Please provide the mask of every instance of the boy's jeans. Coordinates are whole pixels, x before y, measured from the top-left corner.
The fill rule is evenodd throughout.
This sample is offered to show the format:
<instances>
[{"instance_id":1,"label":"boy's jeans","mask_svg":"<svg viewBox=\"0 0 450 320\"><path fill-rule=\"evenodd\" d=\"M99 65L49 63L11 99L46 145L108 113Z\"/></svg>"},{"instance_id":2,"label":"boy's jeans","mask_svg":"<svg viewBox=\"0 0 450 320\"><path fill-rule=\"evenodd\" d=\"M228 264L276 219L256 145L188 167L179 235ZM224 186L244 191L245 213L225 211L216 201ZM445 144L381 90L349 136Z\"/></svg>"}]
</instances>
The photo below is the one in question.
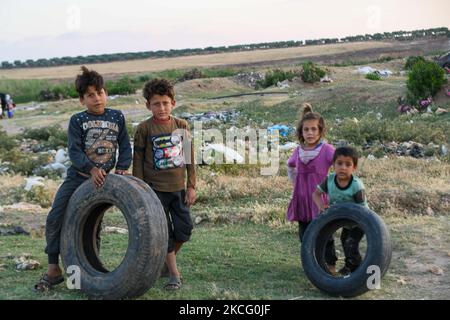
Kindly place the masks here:
<instances>
[{"instance_id":1,"label":"boy's jeans","mask_svg":"<svg viewBox=\"0 0 450 320\"><path fill-rule=\"evenodd\" d=\"M364 231L358 227L348 228L343 227L341 235L341 242L344 250L345 258L345 266L353 272L360 264L362 260L359 250L359 244L361 240L364 235Z\"/></svg>"},{"instance_id":2,"label":"boy's jeans","mask_svg":"<svg viewBox=\"0 0 450 320\"><path fill-rule=\"evenodd\" d=\"M83 176L77 173L73 168L69 168L66 179L65 180L58 190L49 213L46 220L46 226L45 233L47 245L44 252L48 255L48 264L57 264L59 259L58 259L60 252L60 234L63 222L65 212L71 196L80 185L89 178Z\"/></svg>"}]
</instances>

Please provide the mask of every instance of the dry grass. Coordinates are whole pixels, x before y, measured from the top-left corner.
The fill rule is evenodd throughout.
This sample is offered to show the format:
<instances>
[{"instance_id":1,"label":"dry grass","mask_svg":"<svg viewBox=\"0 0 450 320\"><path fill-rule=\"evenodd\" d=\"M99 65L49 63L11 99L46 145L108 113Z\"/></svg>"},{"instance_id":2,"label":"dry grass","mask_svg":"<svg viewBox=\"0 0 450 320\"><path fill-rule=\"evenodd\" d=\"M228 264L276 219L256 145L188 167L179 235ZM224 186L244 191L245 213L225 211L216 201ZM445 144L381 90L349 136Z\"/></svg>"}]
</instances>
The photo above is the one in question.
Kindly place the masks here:
<instances>
[{"instance_id":1,"label":"dry grass","mask_svg":"<svg viewBox=\"0 0 450 320\"><path fill-rule=\"evenodd\" d=\"M450 164L439 162L400 157L400 158L370 160L362 159L357 175L361 177L366 187L369 205L374 211L384 217L402 217L424 215L447 215L450 211ZM266 177L259 175L259 171L254 168L246 169L240 165L240 175L214 174L206 168L199 169L198 196L198 204L193 211L195 215L214 223L223 222L251 221L265 223L276 226L285 224L285 214L291 196L292 188L286 176L283 163L279 175L274 177Z\"/></svg>"},{"instance_id":2,"label":"dry grass","mask_svg":"<svg viewBox=\"0 0 450 320\"><path fill-rule=\"evenodd\" d=\"M343 52L392 47L394 44L387 42L356 42L354 43L331 44L326 46L312 46L292 48L261 50L245 52L223 53L217 54L189 56L172 58L148 59L89 65L93 68L105 76L128 73L137 73L161 71L169 69L180 69L196 67L211 67L236 64L253 63L265 61L274 61L295 58L305 58L312 56L325 54L338 54ZM73 66L66 66L47 68L16 69L10 70L0 70L0 78L11 79L55 79L72 78L78 73L79 69L78 64Z\"/></svg>"}]
</instances>

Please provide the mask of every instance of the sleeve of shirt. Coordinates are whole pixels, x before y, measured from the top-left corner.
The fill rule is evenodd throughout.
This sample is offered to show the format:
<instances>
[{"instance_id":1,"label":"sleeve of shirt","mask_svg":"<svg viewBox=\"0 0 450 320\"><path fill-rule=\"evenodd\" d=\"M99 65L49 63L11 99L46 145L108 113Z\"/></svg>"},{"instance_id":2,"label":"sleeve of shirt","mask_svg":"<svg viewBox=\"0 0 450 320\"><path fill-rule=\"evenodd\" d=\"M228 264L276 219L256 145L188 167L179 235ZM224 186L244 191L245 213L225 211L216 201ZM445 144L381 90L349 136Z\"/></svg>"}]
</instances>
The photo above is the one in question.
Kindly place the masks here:
<instances>
[{"instance_id":1,"label":"sleeve of shirt","mask_svg":"<svg viewBox=\"0 0 450 320\"><path fill-rule=\"evenodd\" d=\"M82 172L88 174L90 174L91 169L94 167L94 163L89 159L82 148L82 129L77 121L75 116L72 116L69 123L68 132L68 149L69 157L72 163L73 167Z\"/></svg>"},{"instance_id":2,"label":"sleeve of shirt","mask_svg":"<svg viewBox=\"0 0 450 320\"><path fill-rule=\"evenodd\" d=\"M296 167L287 166L287 172L289 180L289 181L293 183L296 179L298 173Z\"/></svg>"},{"instance_id":3,"label":"sleeve of shirt","mask_svg":"<svg viewBox=\"0 0 450 320\"><path fill-rule=\"evenodd\" d=\"M317 189L323 193L328 193L328 178L327 178L323 181L318 185L317 184Z\"/></svg>"},{"instance_id":4,"label":"sleeve of shirt","mask_svg":"<svg viewBox=\"0 0 450 320\"><path fill-rule=\"evenodd\" d=\"M143 180L144 176L144 161L146 141L147 136L145 128L142 123L137 129L134 138L134 147L133 166L132 175L142 180Z\"/></svg>"},{"instance_id":5,"label":"sleeve of shirt","mask_svg":"<svg viewBox=\"0 0 450 320\"><path fill-rule=\"evenodd\" d=\"M296 167L296 166L298 159L298 149L300 147L298 147L296 148L295 148L287 163L288 167Z\"/></svg>"},{"instance_id":6,"label":"sleeve of shirt","mask_svg":"<svg viewBox=\"0 0 450 320\"><path fill-rule=\"evenodd\" d=\"M126 126L124 114L120 113L120 122L119 127L120 129L118 138L119 150L119 155L116 167L116 169L121 170L128 170L131 164L132 158L132 151Z\"/></svg>"},{"instance_id":7,"label":"sleeve of shirt","mask_svg":"<svg viewBox=\"0 0 450 320\"><path fill-rule=\"evenodd\" d=\"M327 145L327 154L326 156L327 162L329 165L330 167L333 163L333 159L335 151L335 149L332 145L328 144Z\"/></svg>"},{"instance_id":8,"label":"sleeve of shirt","mask_svg":"<svg viewBox=\"0 0 450 320\"><path fill-rule=\"evenodd\" d=\"M356 190L357 189L353 196L355 203L361 204L366 203L367 199L366 200L365 188L362 182L360 181L359 180L357 186Z\"/></svg>"},{"instance_id":9,"label":"sleeve of shirt","mask_svg":"<svg viewBox=\"0 0 450 320\"><path fill-rule=\"evenodd\" d=\"M185 120L183 123L183 129L185 129L186 130L190 140L190 146L191 150L190 154L191 158L189 164L186 164L187 178L187 188L191 188L195 189L196 187L196 172L194 154L195 149L194 148L194 143L193 138L189 132L189 128L187 123Z\"/></svg>"}]
</instances>

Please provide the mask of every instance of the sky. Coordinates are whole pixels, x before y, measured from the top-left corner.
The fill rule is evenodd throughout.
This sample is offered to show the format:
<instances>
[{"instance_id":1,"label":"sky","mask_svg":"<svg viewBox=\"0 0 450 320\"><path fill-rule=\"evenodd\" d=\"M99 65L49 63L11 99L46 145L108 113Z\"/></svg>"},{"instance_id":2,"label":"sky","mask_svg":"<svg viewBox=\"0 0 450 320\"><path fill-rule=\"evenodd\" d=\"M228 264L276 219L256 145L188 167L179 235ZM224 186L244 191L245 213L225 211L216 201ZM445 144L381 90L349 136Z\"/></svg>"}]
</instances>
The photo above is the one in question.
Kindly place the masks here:
<instances>
[{"instance_id":1,"label":"sky","mask_svg":"<svg viewBox=\"0 0 450 320\"><path fill-rule=\"evenodd\" d=\"M21 0L0 0L0 61L7 61L110 53L164 50L278 41L342 37L360 34L441 27L450 27L450 0L295 0L225 0L221 1L207 0L120 0L41 0L37 1Z\"/></svg>"}]
</instances>

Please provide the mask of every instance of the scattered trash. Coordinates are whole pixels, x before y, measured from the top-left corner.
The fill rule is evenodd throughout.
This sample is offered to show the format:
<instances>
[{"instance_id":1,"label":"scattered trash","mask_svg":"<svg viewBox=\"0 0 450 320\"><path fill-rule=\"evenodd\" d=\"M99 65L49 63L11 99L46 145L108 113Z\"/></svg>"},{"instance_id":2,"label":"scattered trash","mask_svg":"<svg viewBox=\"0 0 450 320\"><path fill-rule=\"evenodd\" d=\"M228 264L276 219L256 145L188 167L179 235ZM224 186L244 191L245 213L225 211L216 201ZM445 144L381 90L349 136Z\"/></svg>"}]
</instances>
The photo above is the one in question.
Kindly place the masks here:
<instances>
[{"instance_id":1,"label":"scattered trash","mask_svg":"<svg viewBox=\"0 0 450 320\"><path fill-rule=\"evenodd\" d=\"M377 74L383 77L388 77L392 75L393 73L392 71L387 69L383 70L378 70L373 68L369 66L364 66L366 67L361 67L356 70L357 73L367 75L365 74L373 73Z\"/></svg>"},{"instance_id":2,"label":"scattered trash","mask_svg":"<svg viewBox=\"0 0 450 320\"><path fill-rule=\"evenodd\" d=\"M42 108L46 105L39 104L35 104L37 103L33 102L32 105L25 105L19 106L15 109L19 110L32 111Z\"/></svg>"},{"instance_id":3,"label":"scattered trash","mask_svg":"<svg viewBox=\"0 0 450 320\"><path fill-rule=\"evenodd\" d=\"M67 151L66 153L65 149L60 149L56 152L55 159L55 163L59 163L63 164L71 159L67 156Z\"/></svg>"},{"instance_id":4,"label":"scattered trash","mask_svg":"<svg viewBox=\"0 0 450 320\"><path fill-rule=\"evenodd\" d=\"M285 80L280 82L279 80L277 83L277 87L281 89L283 89L290 88L289 81L290 80Z\"/></svg>"},{"instance_id":5,"label":"scattered trash","mask_svg":"<svg viewBox=\"0 0 450 320\"><path fill-rule=\"evenodd\" d=\"M411 142L404 142L398 147L396 151L398 155L408 155L417 158L423 158L424 156L424 147L422 144L410 141Z\"/></svg>"},{"instance_id":6,"label":"scattered trash","mask_svg":"<svg viewBox=\"0 0 450 320\"><path fill-rule=\"evenodd\" d=\"M448 110L441 108L437 108L435 112L435 113L439 115L439 114L443 114L448 112Z\"/></svg>"},{"instance_id":7,"label":"scattered trash","mask_svg":"<svg viewBox=\"0 0 450 320\"><path fill-rule=\"evenodd\" d=\"M106 233L111 233L124 234L128 234L128 230L123 228L107 226L103 229Z\"/></svg>"},{"instance_id":8,"label":"scattered trash","mask_svg":"<svg viewBox=\"0 0 450 320\"><path fill-rule=\"evenodd\" d=\"M377 73L383 77L388 77L392 75L393 73L393 72L387 69L383 70L378 70L374 72Z\"/></svg>"},{"instance_id":9,"label":"scattered trash","mask_svg":"<svg viewBox=\"0 0 450 320\"><path fill-rule=\"evenodd\" d=\"M438 266L434 265L433 265L429 267L428 271L436 275L443 275L444 273L442 268Z\"/></svg>"},{"instance_id":10,"label":"scattered trash","mask_svg":"<svg viewBox=\"0 0 450 320\"><path fill-rule=\"evenodd\" d=\"M291 142L287 142L286 144L282 145L279 146L279 150L284 151L288 151L293 149L297 147L298 145L297 143Z\"/></svg>"},{"instance_id":11,"label":"scattered trash","mask_svg":"<svg viewBox=\"0 0 450 320\"><path fill-rule=\"evenodd\" d=\"M203 218L199 216L198 215L195 219L195 223L196 225L200 224L203 220Z\"/></svg>"},{"instance_id":12,"label":"scattered trash","mask_svg":"<svg viewBox=\"0 0 450 320\"><path fill-rule=\"evenodd\" d=\"M25 178L26 182L26 184L24 188L24 190L29 191L35 186L45 186L43 182L41 182L45 179L42 177L27 177L29 178Z\"/></svg>"},{"instance_id":13,"label":"scattered trash","mask_svg":"<svg viewBox=\"0 0 450 320\"><path fill-rule=\"evenodd\" d=\"M357 73L363 74L367 74L375 72L378 69L375 69L369 66L363 66L365 67L361 67L356 70Z\"/></svg>"},{"instance_id":14,"label":"scattered trash","mask_svg":"<svg viewBox=\"0 0 450 320\"><path fill-rule=\"evenodd\" d=\"M17 270L34 270L40 267L40 262L36 261L38 260L27 259L27 257L22 256L15 260Z\"/></svg>"},{"instance_id":15,"label":"scattered trash","mask_svg":"<svg viewBox=\"0 0 450 320\"><path fill-rule=\"evenodd\" d=\"M270 135L273 131L278 130L281 137L286 137L292 132L296 130L292 127L291 127L284 125L273 125L267 128L267 129Z\"/></svg>"},{"instance_id":16,"label":"scattered trash","mask_svg":"<svg viewBox=\"0 0 450 320\"><path fill-rule=\"evenodd\" d=\"M426 212L426 214L430 216L434 215L434 212L431 207L427 207Z\"/></svg>"},{"instance_id":17,"label":"scattered trash","mask_svg":"<svg viewBox=\"0 0 450 320\"><path fill-rule=\"evenodd\" d=\"M200 148L204 151L208 151L213 150L220 153L225 155L226 162L231 161L235 161L238 163L243 163L244 159L242 155L241 155L236 151L235 150L225 146L222 144L209 144L204 147Z\"/></svg>"},{"instance_id":18,"label":"scattered trash","mask_svg":"<svg viewBox=\"0 0 450 320\"><path fill-rule=\"evenodd\" d=\"M373 161L371 160L376 160L376 157L374 155L370 154L367 156L367 159Z\"/></svg>"},{"instance_id":19,"label":"scattered trash","mask_svg":"<svg viewBox=\"0 0 450 320\"><path fill-rule=\"evenodd\" d=\"M407 279L403 277L399 277L401 278L397 279L397 283L399 283L401 285L406 285L407 283Z\"/></svg>"},{"instance_id":20,"label":"scattered trash","mask_svg":"<svg viewBox=\"0 0 450 320\"><path fill-rule=\"evenodd\" d=\"M229 111L224 111L197 113L198 114L182 113L179 117L189 121L201 121L206 123L210 122L223 123L227 123L232 122L238 118L240 112L233 110Z\"/></svg>"},{"instance_id":21,"label":"scattered trash","mask_svg":"<svg viewBox=\"0 0 450 320\"><path fill-rule=\"evenodd\" d=\"M17 211L21 212L40 213L46 211L39 205L32 204L24 202L20 202L16 204L3 206L3 211Z\"/></svg>"},{"instance_id":22,"label":"scattered trash","mask_svg":"<svg viewBox=\"0 0 450 320\"><path fill-rule=\"evenodd\" d=\"M412 114L418 113L418 110L413 107L409 105L401 104L403 105L399 105L398 109L397 107L397 112L401 113Z\"/></svg>"},{"instance_id":23,"label":"scattered trash","mask_svg":"<svg viewBox=\"0 0 450 320\"><path fill-rule=\"evenodd\" d=\"M41 167L44 169L49 170L56 171L60 174L63 179L67 176L67 171L68 169L64 164L60 163L52 163Z\"/></svg>"},{"instance_id":24,"label":"scattered trash","mask_svg":"<svg viewBox=\"0 0 450 320\"><path fill-rule=\"evenodd\" d=\"M440 152L442 156L446 156L448 154L448 150L446 146L445 145L441 145L440 150Z\"/></svg>"},{"instance_id":25,"label":"scattered trash","mask_svg":"<svg viewBox=\"0 0 450 320\"><path fill-rule=\"evenodd\" d=\"M382 114L378 112L376 115L377 120L381 121L380 120L384 117L383 116Z\"/></svg>"},{"instance_id":26,"label":"scattered trash","mask_svg":"<svg viewBox=\"0 0 450 320\"><path fill-rule=\"evenodd\" d=\"M70 159L67 154L67 151L64 149L59 149L58 151L50 150L49 153L54 153L54 162L41 167L41 168L37 169L33 171L35 174L39 172L39 169L49 170L53 171L57 171L63 179L67 176L67 171L71 164Z\"/></svg>"},{"instance_id":27,"label":"scattered trash","mask_svg":"<svg viewBox=\"0 0 450 320\"><path fill-rule=\"evenodd\" d=\"M326 83L330 83L335 82L327 75L324 76L324 77L320 79L320 82Z\"/></svg>"},{"instance_id":28,"label":"scattered trash","mask_svg":"<svg viewBox=\"0 0 450 320\"><path fill-rule=\"evenodd\" d=\"M262 73L256 72L251 72L247 73L243 73L237 74L234 78L235 81L241 84L254 89L258 87L258 83L259 81L263 81L265 77Z\"/></svg>"},{"instance_id":29,"label":"scattered trash","mask_svg":"<svg viewBox=\"0 0 450 320\"><path fill-rule=\"evenodd\" d=\"M0 223L0 236L19 235L23 234L24 235L30 235L30 233L25 230L21 227L8 224Z\"/></svg>"},{"instance_id":30,"label":"scattered trash","mask_svg":"<svg viewBox=\"0 0 450 320\"><path fill-rule=\"evenodd\" d=\"M429 107L433 101L431 96L426 99L423 99L418 101L418 102L420 109L424 110L427 109L427 112L431 113L431 109L430 111Z\"/></svg>"}]
</instances>

